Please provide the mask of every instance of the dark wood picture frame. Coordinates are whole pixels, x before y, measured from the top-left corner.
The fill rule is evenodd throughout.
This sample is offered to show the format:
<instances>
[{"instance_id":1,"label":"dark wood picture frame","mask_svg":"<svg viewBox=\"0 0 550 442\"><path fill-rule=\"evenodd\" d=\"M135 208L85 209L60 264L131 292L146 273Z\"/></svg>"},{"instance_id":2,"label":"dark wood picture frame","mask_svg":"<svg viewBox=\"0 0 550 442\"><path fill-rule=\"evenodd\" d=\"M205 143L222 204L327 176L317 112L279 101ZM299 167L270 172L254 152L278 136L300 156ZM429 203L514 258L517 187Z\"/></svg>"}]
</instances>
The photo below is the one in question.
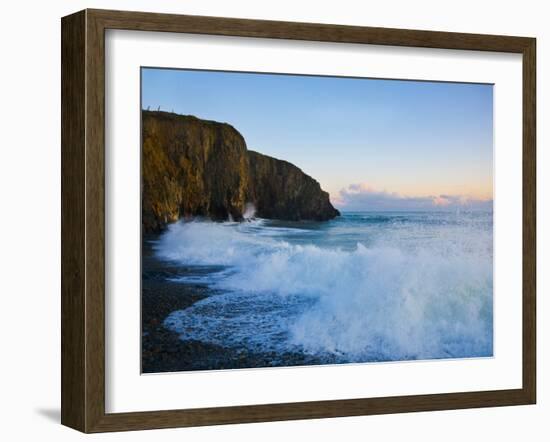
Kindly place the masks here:
<instances>
[{"instance_id":1,"label":"dark wood picture frame","mask_svg":"<svg viewBox=\"0 0 550 442\"><path fill-rule=\"evenodd\" d=\"M84 432L97 432L333 417L528 404L536 402L536 69L536 42L534 38L316 24L100 10L84 10L62 19L62 306L62 401L61 420L63 424ZM523 334L523 386L517 389L306 402L161 411L105 413L105 92L105 29L136 30L349 43L502 52L522 54L523 74Z\"/></svg>"}]
</instances>

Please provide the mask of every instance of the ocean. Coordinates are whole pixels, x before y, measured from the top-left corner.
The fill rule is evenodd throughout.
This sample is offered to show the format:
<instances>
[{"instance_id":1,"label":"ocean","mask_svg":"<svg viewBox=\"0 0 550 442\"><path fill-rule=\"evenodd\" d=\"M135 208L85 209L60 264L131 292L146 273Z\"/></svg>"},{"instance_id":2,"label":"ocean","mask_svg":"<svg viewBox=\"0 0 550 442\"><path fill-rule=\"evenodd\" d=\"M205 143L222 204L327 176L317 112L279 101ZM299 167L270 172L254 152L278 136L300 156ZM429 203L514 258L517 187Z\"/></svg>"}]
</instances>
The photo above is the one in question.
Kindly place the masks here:
<instances>
[{"instance_id":1,"label":"ocean","mask_svg":"<svg viewBox=\"0 0 550 442\"><path fill-rule=\"evenodd\" d=\"M493 356L493 212L462 212L343 212L341 216L327 222L286 222L252 218L245 222L218 223L198 220L173 224L161 235L151 240L156 259L181 266L180 272L166 276L169 282L191 287L203 287L209 295L184 309L171 312L163 320L163 327L178 334L181 341L197 342L250 353L267 354L273 359L266 364L284 366L288 354L301 354L320 364L456 358L489 357Z\"/></svg>"}]
</instances>

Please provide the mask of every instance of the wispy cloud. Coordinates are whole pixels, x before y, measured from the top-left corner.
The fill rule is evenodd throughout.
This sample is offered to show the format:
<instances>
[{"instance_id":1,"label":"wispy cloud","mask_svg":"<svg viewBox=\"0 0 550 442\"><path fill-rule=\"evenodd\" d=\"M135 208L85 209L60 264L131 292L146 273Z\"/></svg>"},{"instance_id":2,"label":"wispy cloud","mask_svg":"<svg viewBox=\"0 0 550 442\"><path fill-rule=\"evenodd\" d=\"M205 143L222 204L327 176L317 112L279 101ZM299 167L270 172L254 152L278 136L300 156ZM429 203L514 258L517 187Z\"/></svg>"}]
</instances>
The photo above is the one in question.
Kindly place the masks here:
<instances>
[{"instance_id":1,"label":"wispy cloud","mask_svg":"<svg viewBox=\"0 0 550 442\"><path fill-rule=\"evenodd\" d=\"M364 183L352 184L342 190L335 196L331 198L333 203L340 209L352 211L375 210L373 211L392 210L455 210L459 208L469 210L491 210L493 205L492 199L479 199L463 195L453 195L413 196L405 196L395 192L390 192L377 190Z\"/></svg>"}]
</instances>

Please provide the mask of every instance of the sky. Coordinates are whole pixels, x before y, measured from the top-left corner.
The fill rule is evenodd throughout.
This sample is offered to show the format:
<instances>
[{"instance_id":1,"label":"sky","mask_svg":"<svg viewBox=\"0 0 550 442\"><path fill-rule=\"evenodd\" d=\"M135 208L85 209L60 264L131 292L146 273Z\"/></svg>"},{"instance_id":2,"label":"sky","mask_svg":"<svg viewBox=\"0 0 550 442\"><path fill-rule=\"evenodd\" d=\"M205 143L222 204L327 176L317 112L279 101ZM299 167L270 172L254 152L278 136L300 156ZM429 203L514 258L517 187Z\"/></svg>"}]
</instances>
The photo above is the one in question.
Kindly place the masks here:
<instances>
[{"instance_id":1,"label":"sky","mask_svg":"<svg viewBox=\"0 0 550 442\"><path fill-rule=\"evenodd\" d=\"M486 209L492 205L493 185L493 85L476 84L355 78L142 68L142 108L158 109L231 124L243 135L249 149L291 162L316 179L329 194L333 204L343 210L438 210L459 207Z\"/></svg>"}]
</instances>

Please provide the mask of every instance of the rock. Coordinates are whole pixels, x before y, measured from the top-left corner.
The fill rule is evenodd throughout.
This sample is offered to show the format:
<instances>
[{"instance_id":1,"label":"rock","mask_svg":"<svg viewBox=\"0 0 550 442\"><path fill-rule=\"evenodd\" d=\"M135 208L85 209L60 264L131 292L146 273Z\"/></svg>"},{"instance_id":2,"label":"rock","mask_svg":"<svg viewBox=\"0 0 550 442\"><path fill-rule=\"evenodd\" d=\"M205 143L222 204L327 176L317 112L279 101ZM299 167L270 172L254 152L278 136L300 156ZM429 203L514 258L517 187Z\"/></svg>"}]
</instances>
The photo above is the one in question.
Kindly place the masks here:
<instances>
[{"instance_id":1,"label":"rock","mask_svg":"<svg viewBox=\"0 0 550 442\"><path fill-rule=\"evenodd\" d=\"M328 193L322 190L318 182L303 172L296 166L286 161L277 159L252 151L248 151L249 169L250 176L249 199L254 202L257 216L262 218L288 220L296 221L303 220L312 220L325 221L340 215L339 213L330 202Z\"/></svg>"},{"instance_id":2,"label":"rock","mask_svg":"<svg viewBox=\"0 0 550 442\"><path fill-rule=\"evenodd\" d=\"M218 220L226 220L230 214L236 220L242 219L242 210L246 203L246 194L248 187L248 165L245 140L231 125L202 120L189 116L183 116L162 112L144 112L142 131L143 136L142 181L142 221L144 232L160 231L168 223L176 221L182 217L203 216Z\"/></svg>"},{"instance_id":3,"label":"rock","mask_svg":"<svg viewBox=\"0 0 550 442\"><path fill-rule=\"evenodd\" d=\"M161 231L167 224L182 218L201 216L220 221L230 218L241 221L247 204L254 203L258 217L288 220L328 220L340 214L330 203L328 193L324 192L315 180L290 163L248 150L243 136L234 128L227 124L164 112L142 111L142 140L143 146L142 169L142 224L144 233Z\"/></svg>"}]
</instances>

